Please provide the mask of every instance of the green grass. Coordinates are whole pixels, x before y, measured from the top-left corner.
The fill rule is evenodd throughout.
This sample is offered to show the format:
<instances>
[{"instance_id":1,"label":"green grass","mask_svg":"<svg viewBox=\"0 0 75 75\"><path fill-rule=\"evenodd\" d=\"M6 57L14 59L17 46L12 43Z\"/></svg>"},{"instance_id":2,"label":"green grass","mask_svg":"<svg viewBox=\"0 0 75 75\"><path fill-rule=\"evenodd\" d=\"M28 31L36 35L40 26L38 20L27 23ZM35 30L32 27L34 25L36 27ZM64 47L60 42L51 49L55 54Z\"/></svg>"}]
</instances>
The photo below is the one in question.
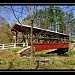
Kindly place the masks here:
<instances>
[{"instance_id":1,"label":"green grass","mask_svg":"<svg viewBox=\"0 0 75 75\"><path fill-rule=\"evenodd\" d=\"M74 55L75 53L75 51L72 51L67 53L70 55Z\"/></svg>"},{"instance_id":2,"label":"green grass","mask_svg":"<svg viewBox=\"0 0 75 75\"><path fill-rule=\"evenodd\" d=\"M23 48L26 48L28 46L23 46Z\"/></svg>"},{"instance_id":3,"label":"green grass","mask_svg":"<svg viewBox=\"0 0 75 75\"><path fill-rule=\"evenodd\" d=\"M58 55L56 55L44 54L47 52L43 50L43 51L36 52L34 55L35 58L40 58L41 57L46 58L50 58L54 60L54 62L52 63L42 63L44 62L39 63L39 65L37 69L38 70L45 70L60 69L75 69L75 51L73 51L65 53L65 55L60 55L62 56ZM5 70L4 69L10 70L8 69L13 70L22 70L20 69L25 70L30 70L31 68L31 64L30 66L31 63L30 58L17 56L15 53L16 52L22 49L23 48L16 48L14 49L4 50L0 50L0 69L3 70L1 69ZM35 60L35 62L34 66L35 64L34 69L37 67L37 63Z\"/></svg>"},{"instance_id":4,"label":"green grass","mask_svg":"<svg viewBox=\"0 0 75 75\"><path fill-rule=\"evenodd\" d=\"M46 55L47 51L46 50L42 50L37 52L33 55L38 58L38 57L42 57L49 58L53 57L55 55L47 54Z\"/></svg>"},{"instance_id":5,"label":"green grass","mask_svg":"<svg viewBox=\"0 0 75 75\"><path fill-rule=\"evenodd\" d=\"M75 65L75 60L69 60L65 63L71 65Z\"/></svg>"},{"instance_id":6,"label":"green grass","mask_svg":"<svg viewBox=\"0 0 75 75\"><path fill-rule=\"evenodd\" d=\"M16 48L8 49L12 52L15 53L20 50L27 47L28 46L25 46L20 48Z\"/></svg>"},{"instance_id":7,"label":"green grass","mask_svg":"<svg viewBox=\"0 0 75 75\"><path fill-rule=\"evenodd\" d=\"M8 69L29 69L30 67L30 60L27 58L15 58L11 60L10 65Z\"/></svg>"},{"instance_id":8,"label":"green grass","mask_svg":"<svg viewBox=\"0 0 75 75\"><path fill-rule=\"evenodd\" d=\"M20 50L24 48L13 48L9 50L13 53L15 53Z\"/></svg>"},{"instance_id":9,"label":"green grass","mask_svg":"<svg viewBox=\"0 0 75 75\"><path fill-rule=\"evenodd\" d=\"M23 58L9 58L11 59L6 58L2 58L1 60L0 58L0 70L4 69L11 70L26 69L30 69L30 61L27 57L27 59Z\"/></svg>"},{"instance_id":10,"label":"green grass","mask_svg":"<svg viewBox=\"0 0 75 75\"><path fill-rule=\"evenodd\" d=\"M38 58L38 57L42 57L49 58L54 57L52 55L44 54L35 54L34 56Z\"/></svg>"}]
</instances>

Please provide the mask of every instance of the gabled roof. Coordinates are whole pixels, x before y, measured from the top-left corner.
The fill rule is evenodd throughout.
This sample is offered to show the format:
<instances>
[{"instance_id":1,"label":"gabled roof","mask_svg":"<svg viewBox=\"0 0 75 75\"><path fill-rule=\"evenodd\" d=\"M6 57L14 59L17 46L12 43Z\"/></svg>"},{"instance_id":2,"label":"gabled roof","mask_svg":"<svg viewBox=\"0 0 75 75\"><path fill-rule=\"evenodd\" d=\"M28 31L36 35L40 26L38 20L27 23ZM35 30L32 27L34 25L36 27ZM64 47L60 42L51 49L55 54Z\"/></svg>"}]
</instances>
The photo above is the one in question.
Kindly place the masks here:
<instances>
[{"instance_id":1,"label":"gabled roof","mask_svg":"<svg viewBox=\"0 0 75 75\"><path fill-rule=\"evenodd\" d=\"M18 23L17 23L13 25L11 29L12 31L15 30L21 32L25 30L24 28L29 28L30 30L31 26ZM66 34L54 31L48 30L49 29L44 29L36 27L33 27L33 29L35 29L37 31L43 31L53 33L63 35L69 36Z\"/></svg>"}]
</instances>

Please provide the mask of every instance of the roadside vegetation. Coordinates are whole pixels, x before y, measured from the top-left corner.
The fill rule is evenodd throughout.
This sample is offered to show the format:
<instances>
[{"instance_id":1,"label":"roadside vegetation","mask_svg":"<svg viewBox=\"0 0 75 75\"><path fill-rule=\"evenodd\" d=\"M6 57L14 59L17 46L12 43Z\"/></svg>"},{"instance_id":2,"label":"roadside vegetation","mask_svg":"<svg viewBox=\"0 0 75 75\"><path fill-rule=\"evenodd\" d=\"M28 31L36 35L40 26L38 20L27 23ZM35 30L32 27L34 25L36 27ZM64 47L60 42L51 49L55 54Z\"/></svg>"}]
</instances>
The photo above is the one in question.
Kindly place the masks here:
<instances>
[{"instance_id":1,"label":"roadside vegetation","mask_svg":"<svg viewBox=\"0 0 75 75\"><path fill-rule=\"evenodd\" d=\"M45 51L36 52L34 56L34 59L38 58L41 59L39 58L43 59L41 58L48 59L52 59L52 61L48 62L43 63L45 62L39 62L39 66L38 64L35 60L35 63L33 71L34 70L72 70L70 69L75 70L75 50L73 50L69 51L62 55L52 54L46 54L46 52L49 52L47 50ZM16 52L22 49L23 48L18 48L14 49L10 49L0 50L0 70L32 70L30 66L30 57L26 57L24 56L22 57L17 55Z\"/></svg>"}]
</instances>

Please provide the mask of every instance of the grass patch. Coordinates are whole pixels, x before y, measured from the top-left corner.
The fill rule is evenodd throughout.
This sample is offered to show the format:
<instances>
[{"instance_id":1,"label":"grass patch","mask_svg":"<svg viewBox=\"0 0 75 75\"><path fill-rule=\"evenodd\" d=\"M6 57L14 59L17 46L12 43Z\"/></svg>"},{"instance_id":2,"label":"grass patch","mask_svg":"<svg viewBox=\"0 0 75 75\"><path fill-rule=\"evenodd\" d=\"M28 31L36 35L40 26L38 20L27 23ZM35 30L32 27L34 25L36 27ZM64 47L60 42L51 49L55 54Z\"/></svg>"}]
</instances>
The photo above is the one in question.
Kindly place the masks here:
<instances>
[{"instance_id":1,"label":"grass patch","mask_svg":"<svg viewBox=\"0 0 75 75\"><path fill-rule=\"evenodd\" d=\"M13 53L15 53L20 50L24 48L11 48L13 49L8 49Z\"/></svg>"},{"instance_id":2,"label":"grass patch","mask_svg":"<svg viewBox=\"0 0 75 75\"><path fill-rule=\"evenodd\" d=\"M24 46L24 47L17 48L13 48L9 49L12 53L15 53L20 50L27 47L28 46Z\"/></svg>"},{"instance_id":3,"label":"grass patch","mask_svg":"<svg viewBox=\"0 0 75 75\"><path fill-rule=\"evenodd\" d=\"M55 61L52 63L47 63L43 64L45 63L40 63L38 69L36 70L44 70L59 69L75 69L75 51L68 52L63 55L55 55L45 54L47 51L42 50L44 51L35 52L34 57L36 58L40 58L41 57L53 59ZM8 69L13 70L30 70L31 68L30 62L31 64L30 58L22 57L16 55L15 53L20 50L26 47L21 47L23 48L15 48L7 50L0 50L0 67L1 71L2 69L6 69L10 70ZM35 63L34 70L36 68L37 64L35 61ZM68 56L69 55L71 56Z\"/></svg>"},{"instance_id":4,"label":"grass patch","mask_svg":"<svg viewBox=\"0 0 75 75\"><path fill-rule=\"evenodd\" d=\"M68 60L66 63L70 65L75 65L75 60Z\"/></svg>"},{"instance_id":5,"label":"grass patch","mask_svg":"<svg viewBox=\"0 0 75 75\"><path fill-rule=\"evenodd\" d=\"M28 46L23 46L25 47L16 48L8 49L13 53L15 53L20 50L27 47Z\"/></svg>"},{"instance_id":6,"label":"grass patch","mask_svg":"<svg viewBox=\"0 0 75 75\"><path fill-rule=\"evenodd\" d=\"M5 69L8 70L17 70L22 69L22 70L26 69L30 69L30 60L27 58L20 57L22 58L18 57L20 58L9 58L11 59L5 58L1 58L0 61L0 70L4 69L3 70Z\"/></svg>"},{"instance_id":7,"label":"grass patch","mask_svg":"<svg viewBox=\"0 0 75 75\"><path fill-rule=\"evenodd\" d=\"M23 48L26 48L28 46L23 46Z\"/></svg>"},{"instance_id":8,"label":"grass patch","mask_svg":"<svg viewBox=\"0 0 75 75\"><path fill-rule=\"evenodd\" d=\"M49 58L54 57L52 55L42 54L35 54L34 56L38 58L39 57L44 57Z\"/></svg>"},{"instance_id":9,"label":"grass patch","mask_svg":"<svg viewBox=\"0 0 75 75\"><path fill-rule=\"evenodd\" d=\"M67 53L70 55L74 55L75 53L75 51L72 51Z\"/></svg>"},{"instance_id":10,"label":"grass patch","mask_svg":"<svg viewBox=\"0 0 75 75\"><path fill-rule=\"evenodd\" d=\"M47 54L46 55L47 51L48 50L41 50L43 51L39 51L34 54L34 57L38 58L39 57L43 57L50 58L54 56L55 55Z\"/></svg>"},{"instance_id":11,"label":"grass patch","mask_svg":"<svg viewBox=\"0 0 75 75\"><path fill-rule=\"evenodd\" d=\"M20 57L22 58L17 58L11 59L11 61L9 63L9 68L7 69L18 69L16 70L21 69L29 69L30 67L30 60L28 58L24 58Z\"/></svg>"}]
</instances>

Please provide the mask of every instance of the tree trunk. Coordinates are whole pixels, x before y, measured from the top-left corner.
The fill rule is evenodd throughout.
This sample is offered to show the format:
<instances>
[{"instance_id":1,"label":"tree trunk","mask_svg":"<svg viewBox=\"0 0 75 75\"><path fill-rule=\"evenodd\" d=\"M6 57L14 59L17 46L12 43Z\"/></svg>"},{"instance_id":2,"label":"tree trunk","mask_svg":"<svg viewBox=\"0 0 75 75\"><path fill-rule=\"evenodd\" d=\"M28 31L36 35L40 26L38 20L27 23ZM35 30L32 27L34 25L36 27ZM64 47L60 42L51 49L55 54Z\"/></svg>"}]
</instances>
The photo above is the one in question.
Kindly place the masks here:
<instances>
[{"instance_id":1,"label":"tree trunk","mask_svg":"<svg viewBox=\"0 0 75 75\"><path fill-rule=\"evenodd\" d=\"M31 10L31 6L30 8L30 12L31 20L30 18L31 22L31 68L35 67L34 66L34 55L33 42L33 21L31 13L32 11Z\"/></svg>"}]
</instances>

